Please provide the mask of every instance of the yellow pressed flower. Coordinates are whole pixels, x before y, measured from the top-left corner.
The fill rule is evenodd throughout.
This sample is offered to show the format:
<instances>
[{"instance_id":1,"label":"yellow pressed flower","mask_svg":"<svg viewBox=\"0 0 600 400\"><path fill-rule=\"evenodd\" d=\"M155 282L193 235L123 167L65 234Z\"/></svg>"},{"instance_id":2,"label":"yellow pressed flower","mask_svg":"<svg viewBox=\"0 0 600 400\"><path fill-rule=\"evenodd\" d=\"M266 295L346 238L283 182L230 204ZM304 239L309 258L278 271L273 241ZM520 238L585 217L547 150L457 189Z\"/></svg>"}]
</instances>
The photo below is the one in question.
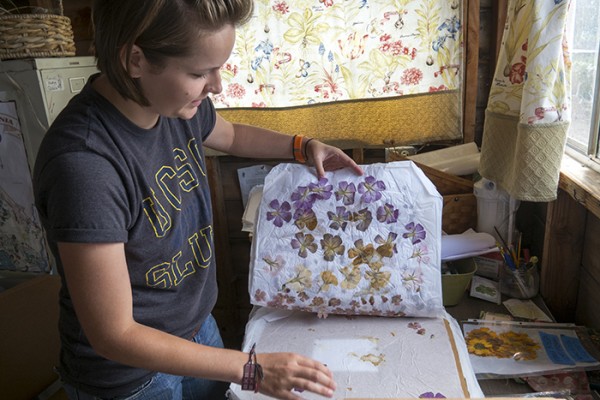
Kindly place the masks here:
<instances>
[{"instance_id":1,"label":"yellow pressed flower","mask_svg":"<svg viewBox=\"0 0 600 400\"><path fill-rule=\"evenodd\" d=\"M323 284L320 289L320 290L324 291L328 291L330 286L330 285L337 286L338 284L338 280L334 273L331 271L324 271L320 274L322 281L323 279Z\"/></svg>"},{"instance_id":2,"label":"yellow pressed flower","mask_svg":"<svg viewBox=\"0 0 600 400\"><path fill-rule=\"evenodd\" d=\"M376 290L380 290L389 284L390 276L391 278L391 273L389 272L380 271L379 269L371 269L365 272L365 278L371 281L370 284L371 288Z\"/></svg>"},{"instance_id":3,"label":"yellow pressed flower","mask_svg":"<svg viewBox=\"0 0 600 400\"><path fill-rule=\"evenodd\" d=\"M302 265L298 265L296 268L297 273L295 277L286 282L283 286L283 288L293 290L297 292L300 292L307 288L310 288L312 285L312 273L309 269Z\"/></svg>"},{"instance_id":4,"label":"yellow pressed flower","mask_svg":"<svg viewBox=\"0 0 600 400\"><path fill-rule=\"evenodd\" d=\"M474 339L467 340L467 346L469 353L484 357L493 355L493 345L485 340L476 338Z\"/></svg>"},{"instance_id":5,"label":"yellow pressed flower","mask_svg":"<svg viewBox=\"0 0 600 400\"><path fill-rule=\"evenodd\" d=\"M348 289L350 290L356 288L361 279L360 268L358 265L354 265L350 266L347 266L340 269L340 272L344 275L344 279L340 285L343 289Z\"/></svg>"}]
</instances>

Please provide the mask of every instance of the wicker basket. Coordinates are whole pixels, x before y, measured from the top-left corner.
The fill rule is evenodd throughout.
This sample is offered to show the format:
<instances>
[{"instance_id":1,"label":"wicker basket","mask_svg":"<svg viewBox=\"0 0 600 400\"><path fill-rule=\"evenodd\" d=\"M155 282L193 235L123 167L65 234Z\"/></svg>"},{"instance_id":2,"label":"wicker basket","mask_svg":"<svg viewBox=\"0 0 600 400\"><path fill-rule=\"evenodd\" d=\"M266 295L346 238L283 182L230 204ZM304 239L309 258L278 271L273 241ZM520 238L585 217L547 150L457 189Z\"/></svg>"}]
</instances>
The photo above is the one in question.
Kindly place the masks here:
<instances>
[{"instance_id":1,"label":"wicker basket","mask_svg":"<svg viewBox=\"0 0 600 400\"><path fill-rule=\"evenodd\" d=\"M0 60L40 57L74 56L76 52L72 28L69 18L61 15L47 14L9 14L0 16Z\"/></svg>"}]
</instances>

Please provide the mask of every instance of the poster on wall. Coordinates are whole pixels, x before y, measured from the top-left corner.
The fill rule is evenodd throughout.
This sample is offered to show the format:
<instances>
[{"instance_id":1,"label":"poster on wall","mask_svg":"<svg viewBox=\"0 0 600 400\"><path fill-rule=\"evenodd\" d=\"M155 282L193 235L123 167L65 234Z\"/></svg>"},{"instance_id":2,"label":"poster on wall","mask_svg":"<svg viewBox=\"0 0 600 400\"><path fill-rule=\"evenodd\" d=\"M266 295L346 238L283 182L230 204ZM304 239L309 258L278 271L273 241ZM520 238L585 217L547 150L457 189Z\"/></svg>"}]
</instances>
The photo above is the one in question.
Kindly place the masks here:
<instances>
[{"instance_id":1,"label":"poster on wall","mask_svg":"<svg viewBox=\"0 0 600 400\"><path fill-rule=\"evenodd\" d=\"M49 272L51 268L42 227L34 202L32 182L24 142L15 102L11 101L0 102L0 270L6 270L26 272Z\"/></svg>"}]
</instances>

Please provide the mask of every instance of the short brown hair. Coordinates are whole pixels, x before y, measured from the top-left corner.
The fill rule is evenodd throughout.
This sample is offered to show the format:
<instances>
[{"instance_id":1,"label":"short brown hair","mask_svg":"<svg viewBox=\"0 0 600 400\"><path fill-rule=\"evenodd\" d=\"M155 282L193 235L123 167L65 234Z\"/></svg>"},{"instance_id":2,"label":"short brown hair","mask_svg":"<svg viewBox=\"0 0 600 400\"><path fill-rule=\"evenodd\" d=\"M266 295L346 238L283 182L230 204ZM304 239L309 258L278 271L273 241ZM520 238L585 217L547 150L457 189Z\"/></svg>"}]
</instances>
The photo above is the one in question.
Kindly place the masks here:
<instances>
[{"instance_id":1,"label":"short brown hair","mask_svg":"<svg viewBox=\"0 0 600 400\"><path fill-rule=\"evenodd\" d=\"M192 44L201 34L215 32L227 25L237 26L244 23L251 17L253 9L253 0L95 0L92 11L94 30L94 48L99 70L106 75L111 83L123 97L133 100L142 105L150 105L135 80L131 78L121 60L121 50L125 50L128 58L134 44L141 48L149 62L159 68L163 67L169 57L184 57L191 54Z\"/></svg>"}]
</instances>

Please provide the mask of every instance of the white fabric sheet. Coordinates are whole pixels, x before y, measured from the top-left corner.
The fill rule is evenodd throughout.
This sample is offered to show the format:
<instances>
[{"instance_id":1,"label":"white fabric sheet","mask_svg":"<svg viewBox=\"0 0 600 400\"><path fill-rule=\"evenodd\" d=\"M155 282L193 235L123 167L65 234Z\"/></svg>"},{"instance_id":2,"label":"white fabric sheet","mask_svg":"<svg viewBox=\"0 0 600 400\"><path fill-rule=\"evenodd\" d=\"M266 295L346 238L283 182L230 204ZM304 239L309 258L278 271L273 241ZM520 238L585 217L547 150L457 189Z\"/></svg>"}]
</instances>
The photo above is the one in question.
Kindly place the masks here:
<instances>
[{"instance_id":1,"label":"white fabric sheet","mask_svg":"<svg viewBox=\"0 0 600 400\"><path fill-rule=\"evenodd\" d=\"M365 175L359 176L349 169L326 173L326 177L318 180L313 169L298 164L281 164L272 169L265 179L251 255L249 289L252 305L307 311L323 314L336 314L435 317L443 312L440 265L442 198L433 184L411 160L362 166Z\"/></svg>"}]
</instances>

